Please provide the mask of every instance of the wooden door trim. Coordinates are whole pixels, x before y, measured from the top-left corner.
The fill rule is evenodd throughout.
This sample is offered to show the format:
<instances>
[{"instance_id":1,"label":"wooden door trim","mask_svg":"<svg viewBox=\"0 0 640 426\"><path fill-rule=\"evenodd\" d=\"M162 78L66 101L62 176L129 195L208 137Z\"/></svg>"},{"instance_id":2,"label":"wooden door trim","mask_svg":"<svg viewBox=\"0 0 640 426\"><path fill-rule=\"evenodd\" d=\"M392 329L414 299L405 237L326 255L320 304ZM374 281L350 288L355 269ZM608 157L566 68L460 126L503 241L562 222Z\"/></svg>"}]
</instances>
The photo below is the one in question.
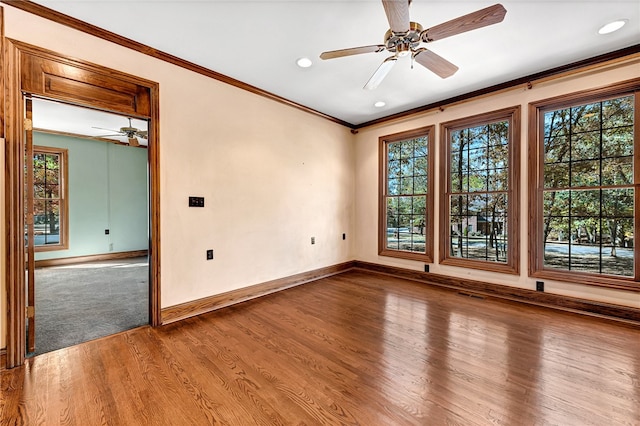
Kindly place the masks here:
<instances>
[{"instance_id":1,"label":"wooden door trim","mask_svg":"<svg viewBox=\"0 0 640 426\"><path fill-rule=\"evenodd\" d=\"M104 77L105 81L116 80L139 86L149 92L149 109L133 114L130 108L119 109L115 104L106 108L104 104L97 104L86 98L71 99L69 95L59 97L35 90L30 94L94 109L99 109L150 120L148 139L148 159L150 179L150 209L149 276L150 280L149 295L149 321L152 326L161 325L160 296L160 204L159 148L158 144L159 126L159 87L157 83L91 63L72 58L14 40L3 37L3 67L5 116L0 116L4 122L6 162L5 175L6 267L7 305L7 368L23 364L26 356L25 326L24 261L24 202L23 198L24 170L23 74L22 64L26 58L32 57L79 69L91 75Z\"/></svg>"}]
</instances>

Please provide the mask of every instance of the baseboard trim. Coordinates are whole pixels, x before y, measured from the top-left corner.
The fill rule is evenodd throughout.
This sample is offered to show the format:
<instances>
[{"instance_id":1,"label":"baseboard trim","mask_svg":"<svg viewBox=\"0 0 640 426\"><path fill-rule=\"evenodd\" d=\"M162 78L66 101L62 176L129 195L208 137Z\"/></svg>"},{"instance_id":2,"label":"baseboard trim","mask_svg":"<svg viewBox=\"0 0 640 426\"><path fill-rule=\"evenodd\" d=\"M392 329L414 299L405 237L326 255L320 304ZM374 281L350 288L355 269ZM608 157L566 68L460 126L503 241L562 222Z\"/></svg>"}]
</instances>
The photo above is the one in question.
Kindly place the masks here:
<instances>
[{"instance_id":1,"label":"baseboard trim","mask_svg":"<svg viewBox=\"0 0 640 426\"><path fill-rule=\"evenodd\" d=\"M613 304L593 301L561 295L542 292L473 280L411 270L361 261L354 261L354 268L416 281L482 296L519 302L539 306L604 318L622 322L640 327L640 309Z\"/></svg>"},{"instance_id":2,"label":"baseboard trim","mask_svg":"<svg viewBox=\"0 0 640 426\"><path fill-rule=\"evenodd\" d=\"M247 301L303 284L315 281L322 278L338 274L346 271L354 267L354 261L343 263L294 275L278 279L209 297L204 298L185 303L164 308L161 311L161 317L163 325L206 313L239 303Z\"/></svg>"},{"instance_id":3,"label":"baseboard trim","mask_svg":"<svg viewBox=\"0 0 640 426\"><path fill-rule=\"evenodd\" d=\"M136 251L131 251L110 253L91 255L70 257L54 259L36 260L35 265L36 268L40 267L61 266L72 264L111 260L118 260L145 256L149 255L147 250L138 250Z\"/></svg>"},{"instance_id":4,"label":"baseboard trim","mask_svg":"<svg viewBox=\"0 0 640 426\"><path fill-rule=\"evenodd\" d=\"M4 349L0 349L0 371L2 371L6 370L7 360L6 348L2 348Z\"/></svg>"}]
</instances>

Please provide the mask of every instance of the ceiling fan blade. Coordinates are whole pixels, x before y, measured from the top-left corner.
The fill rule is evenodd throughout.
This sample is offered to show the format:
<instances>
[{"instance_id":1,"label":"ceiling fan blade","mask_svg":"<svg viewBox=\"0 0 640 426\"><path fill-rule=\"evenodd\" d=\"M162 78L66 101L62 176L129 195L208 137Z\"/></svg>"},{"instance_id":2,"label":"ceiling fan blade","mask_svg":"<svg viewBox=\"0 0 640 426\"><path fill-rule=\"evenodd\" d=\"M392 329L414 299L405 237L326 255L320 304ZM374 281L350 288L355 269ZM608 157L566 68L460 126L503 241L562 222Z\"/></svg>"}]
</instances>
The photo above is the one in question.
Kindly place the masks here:
<instances>
[{"instance_id":1,"label":"ceiling fan blade","mask_svg":"<svg viewBox=\"0 0 640 426\"><path fill-rule=\"evenodd\" d=\"M148 131L140 131L136 132L136 134L137 136L142 138L144 139L148 139Z\"/></svg>"},{"instance_id":2,"label":"ceiling fan blade","mask_svg":"<svg viewBox=\"0 0 640 426\"><path fill-rule=\"evenodd\" d=\"M116 134L100 135L94 136L100 138L117 137L121 137L124 135L121 133Z\"/></svg>"},{"instance_id":3,"label":"ceiling fan blade","mask_svg":"<svg viewBox=\"0 0 640 426\"><path fill-rule=\"evenodd\" d=\"M385 45L369 45L371 46L366 46L351 48L330 51L324 52L319 57L324 60L354 55L366 53L376 53L381 51L385 49Z\"/></svg>"},{"instance_id":4,"label":"ceiling fan blade","mask_svg":"<svg viewBox=\"0 0 640 426\"><path fill-rule=\"evenodd\" d=\"M130 137L129 139L128 137L129 146L133 147L137 147L139 146L139 142L137 138L135 137Z\"/></svg>"},{"instance_id":5,"label":"ceiling fan blade","mask_svg":"<svg viewBox=\"0 0 640 426\"><path fill-rule=\"evenodd\" d=\"M372 90L376 89L389 72L397 60L397 56L392 56L384 60L381 65L377 69L368 81L363 88L368 90Z\"/></svg>"},{"instance_id":6,"label":"ceiling fan blade","mask_svg":"<svg viewBox=\"0 0 640 426\"><path fill-rule=\"evenodd\" d=\"M412 57L420 64L442 78L446 78L451 76L457 72L458 67L440 56L429 50L422 48L417 51Z\"/></svg>"},{"instance_id":7,"label":"ceiling fan blade","mask_svg":"<svg viewBox=\"0 0 640 426\"><path fill-rule=\"evenodd\" d=\"M506 10L500 3L495 5L482 9L435 26L422 31L421 38L424 42L429 42L441 39L494 24L501 22L505 18Z\"/></svg>"},{"instance_id":8,"label":"ceiling fan blade","mask_svg":"<svg viewBox=\"0 0 640 426\"><path fill-rule=\"evenodd\" d=\"M106 131L119 133L119 130L110 129L98 127L92 126L92 128L102 130L106 130Z\"/></svg>"},{"instance_id":9,"label":"ceiling fan blade","mask_svg":"<svg viewBox=\"0 0 640 426\"><path fill-rule=\"evenodd\" d=\"M409 31L410 27L409 4L409 0L382 0L385 12L392 32L397 33L405 33Z\"/></svg>"}]
</instances>

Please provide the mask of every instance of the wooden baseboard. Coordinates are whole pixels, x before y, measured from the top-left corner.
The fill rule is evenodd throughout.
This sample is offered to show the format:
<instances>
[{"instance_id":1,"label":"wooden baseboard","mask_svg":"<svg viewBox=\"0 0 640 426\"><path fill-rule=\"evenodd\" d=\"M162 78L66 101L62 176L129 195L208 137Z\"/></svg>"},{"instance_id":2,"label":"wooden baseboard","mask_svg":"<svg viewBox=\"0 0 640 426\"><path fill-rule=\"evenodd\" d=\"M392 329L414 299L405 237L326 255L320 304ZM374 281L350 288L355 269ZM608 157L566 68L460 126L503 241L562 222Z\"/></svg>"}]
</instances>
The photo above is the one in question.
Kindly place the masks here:
<instances>
[{"instance_id":1,"label":"wooden baseboard","mask_svg":"<svg viewBox=\"0 0 640 426\"><path fill-rule=\"evenodd\" d=\"M640 309L607 303L542 292L496 284L412 270L360 261L354 261L354 268L422 282L461 291L470 294L509 300L540 306L610 319L640 326Z\"/></svg>"},{"instance_id":2,"label":"wooden baseboard","mask_svg":"<svg viewBox=\"0 0 640 426\"><path fill-rule=\"evenodd\" d=\"M318 280L324 277L335 275L353 268L355 262L347 262L314 270L279 279L274 280L232 291L161 309L162 325L166 324L209 312L222 308L270 294L303 284Z\"/></svg>"},{"instance_id":3,"label":"wooden baseboard","mask_svg":"<svg viewBox=\"0 0 640 426\"><path fill-rule=\"evenodd\" d=\"M148 252L147 250L139 250L135 251L119 252L82 256L70 257L54 259L36 260L35 265L36 268L40 267L61 266L72 264L112 260L116 260L147 256Z\"/></svg>"}]
</instances>

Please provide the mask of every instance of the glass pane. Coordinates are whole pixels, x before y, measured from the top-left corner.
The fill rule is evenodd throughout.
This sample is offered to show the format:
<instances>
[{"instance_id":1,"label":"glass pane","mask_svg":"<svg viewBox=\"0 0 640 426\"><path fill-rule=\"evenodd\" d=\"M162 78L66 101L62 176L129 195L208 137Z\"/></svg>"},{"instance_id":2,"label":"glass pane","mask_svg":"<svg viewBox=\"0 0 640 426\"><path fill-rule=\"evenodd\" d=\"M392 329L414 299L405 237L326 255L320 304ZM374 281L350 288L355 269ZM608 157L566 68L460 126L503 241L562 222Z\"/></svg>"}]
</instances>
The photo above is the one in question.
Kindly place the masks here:
<instances>
[{"instance_id":1,"label":"glass pane","mask_svg":"<svg viewBox=\"0 0 640 426\"><path fill-rule=\"evenodd\" d=\"M592 236L589 235L588 226L589 218L581 217L574 217L571 222L571 240L570 245L569 268L570 270L586 272L600 272L600 249L598 245L592 243ZM595 224L597 227L597 220Z\"/></svg>"},{"instance_id":2,"label":"glass pane","mask_svg":"<svg viewBox=\"0 0 640 426\"><path fill-rule=\"evenodd\" d=\"M569 269L569 245L570 241L569 224L569 217L558 217L552 218L548 216L544 218L544 266L561 269Z\"/></svg>"},{"instance_id":3,"label":"glass pane","mask_svg":"<svg viewBox=\"0 0 640 426\"><path fill-rule=\"evenodd\" d=\"M60 244L60 218L59 201L49 201L41 200L36 202L34 220L35 245Z\"/></svg>"},{"instance_id":4,"label":"glass pane","mask_svg":"<svg viewBox=\"0 0 640 426\"><path fill-rule=\"evenodd\" d=\"M414 160L414 174L417 175L427 175L428 171L428 165L427 158L425 157L419 157Z\"/></svg>"},{"instance_id":5,"label":"glass pane","mask_svg":"<svg viewBox=\"0 0 640 426\"><path fill-rule=\"evenodd\" d=\"M387 189L388 195L399 195L400 193L400 179L389 179L388 182L388 187Z\"/></svg>"},{"instance_id":6,"label":"glass pane","mask_svg":"<svg viewBox=\"0 0 640 426\"><path fill-rule=\"evenodd\" d=\"M414 149L413 148L413 140L407 140L409 141L405 141L401 142L401 146L400 157L402 159L412 158L413 156Z\"/></svg>"},{"instance_id":7,"label":"glass pane","mask_svg":"<svg viewBox=\"0 0 640 426\"><path fill-rule=\"evenodd\" d=\"M488 160L487 149L484 147L480 148L476 148L469 151L469 165L470 169L475 170L479 170L486 169Z\"/></svg>"},{"instance_id":8,"label":"glass pane","mask_svg":"<svg viewBox=\"0 0 640 426\"><path fill-rule=\"evenodd\" d=\"M426 196L415 196L413 202L413 212L414 214L422 216L424 218L426 214Z\"/></svg>"},{"instance_id":9,"label":"glass pane","mask_svg":"<svg viewBox=\"0 0 640 426\"><path fill-rule=\"evenodd\" d=\"M602 185L631 185L633 182L633 159L632 155L627 157L621 157L604 159L602 162Z\"/></svg>"},{"instance_id":10,"label":"glass pane","mask_svg":"<svg viewBox=\"0 0 640 426\"><path fill-rule=\"evenodd\" d=\"M570 123L570 108L548 112L544 114L544 137L546 138L565 135L569 133Z\"/></svg>"},{"instance_id":11,"label":"glass pane","mask_svg":"<svg viewBox=\"0 0 640 426\"><path fill-rule=\"evenodd\" d=\"M544 144L545 153L544 154L544 163L554 163L561 162L569 160L570 150L569 138L563 135L564 136L554 136L550 138L546 138Z\"/></svg>"},{"instance_id":12,"label":"glass pane","mask_svg":"<svg viewBox=\"0 0 640 426\"><path fill-rule=\"evenodd\" d=\"M571 148L572 149L571 156L572 161L592 159L596 159L600 158L600 131L592 132L577 134L572 137Z\"/></svg>"},{"instance_id":13,"label":"glass pane","mask_svg":"<svg viewBox=\"0 0 640 426\"><path fill-rule=\"evenodd\" d=\"M414 193L413 184L413 177L404 177L400 179L400 193L403 194L412 194Z\"/></svg>"},{"instance_id":14,"label":"glass pane","mask_svg":"<svg viewBox=\"0 0 640 426\"><path fill-rule=\"evenodd\" d=\"M488 189L490 191L495 191L506 190L508 187L508 171L505 169L489 169L488 172L489 176Z\"/></svg>"},{"instance_id":15,"label":"glass pane","mask_svg":"<svg viewBox=\"0 0 640 426\"><path fill-rule=\"evenodd\" d=\"M569 163L555 163L551 164L545 164L544 169L544 188L565 188L569 186Z\"/></svg>"},{"instance_id":16,"label":"glass pane","mask_svg":"<svg viewBox=\"0 0 640 426\"><path fill-rule=\"evenodd\" d=\"M58 184L47 184L45 187L45 192L46 198L59 199L60 197L59 189L60 189Z\"/></svg>"},{"instance_id":17,"label":"glass pane","mask_svg":"<svg viewBox=\"0 0 640 426\"><path fill-rule=\"evenodd\" d=\"M393 160L395 161L390 161L388 162L387 173L387 177L390 179L396 178L400 177L400 161L398 160Z\"/></svg>"},{"instance_id":18,"label":"glass pane","mask_svg":"<svg viewBox=\"0 0 640 426\"><path fill-rule=\"evenodd\" d=\"M389 161L395 160L399 160L400 158L401 143L397 142L395 143L387 143L387 151L388 149L387 156Z\"/></svg>"},{"instance_id":19,"label":"glass pane","mask_svg":"<svg viewBox=\"0 0 640 426\"><path fill-rule=\"evenodd\" d=\"M414 179L414 193L417 194L423 194L427 193L427 177L425 176L419 176Z\"/></svg>"},{"instance_id":20,"label":"glass pane","mask_svg":"<svg viewBox=\"0 0 640 426\"><path fill-rule=\"evenodd\" d=\"M46 198L46 196L45 185L41 183L34 183L34 197L37 199L42 199Z\"/></svg>"},{"instance_id":21,"label":"glass pane","mask_svg":"<svg viewBox=\"0 0 640 426\"><path fill-rule=\"evenodd\" d=\"M470 192L487 191L487 183L486 170L475 172L471 172L468 177L468 191Z\"/></svg>"},{"instance_id":22,"label":"glass pane","mask_svg":"<svg viewBox=\"0 0 640 426\"><path fill-rule=\"evenodd\" d=\"M634 121L634 96L630 95L631 96L622 97L615 99L604 101L602 103L602 114L603 128L608 129L624 126L632 126Z\"/></svg>"},{"instance_id":23,"label":"glass pane","mask_svg":"<svg viewBox=\"0 0 640 426\"><path fill-rule=\"evenodd\" d=\"M570 191L571 203L571 216L578 216L599 217L601 205L600 202L600 190L589 190L585 191Z\"/></svg>"},{"instance_id":24,"label":"glass pane","mask_svg":"<svg viewBox=\"0 0 640 426\"><path fill-rule=\"evenodd\" d=\"M414 157L426 157L427 155L427 150L428 138L426 137L423 137L415 139L414 144Z\"/></svg>"},{"instance_id":25,"label":"glass pane","mask_svg":"<svg viewBox=\"0 0 640 426\"><path fill-rule=\"evenodd\" d=\"M573 107L571 109L572 132L576 133L581 132L586 132L600 129L600 123L601 119L600 112L600 102Z\"/></svg>"},{"instance_id":26,"label":"glass pane","mask_svg":"<svg viewBox=\"0 0 640 426\"><path fill-rule=\"evenodd\" d=\"M399 224L398 215L398 198L387 198L387 247L397 249L398 247L398 222Z\"/></svg>"},{"instance_id":27,"label":"glass pane","mask_svg":"<svg viewBox=\"0 0 640 426\"><path fill-rule=\"evenodd\" d=\"M605 242L605 246L602 251L602 273L609 274L634 277L634 253L633 246L634 244L633 219L627 219L605 220L605 226L603 238Z\"/></svg>"},{"instance_id":28,"label":"glass pane","mask_svg":"<svg viewBox=\"0 0 640 426\"><path fill-rule=\"evenodd\" d=\"M571 176L571 186L598 186L600 183L600 160L588 160L586 161L579 161L572 163Z\"/></svg>"},{"instance_id":29,"label":"glass pane","mask_svg":"<svg viewBox=\"0 0 640 426\"><path fill-rule=\"evenodd\" d=\"M455 131L451 133L451 138L450 145L452 157L453 157L453 154L459 155L464 148L466 144L466 139L463 131Z\"/></svg>"},{"instance_id":30,"label":"glass pane","mask_svg":"<svg viewBox=\"0 0 640 426\"><path fill-rule=\"evenodd\" d=\"M566 191L545 191L543 195L543 207L545 216L565 217L569 217L569 209L570 191L564 190Z\"/></svg>"},{"instance_id":31,"label":"glass pane","mask_svg":"<svg viewBox=\"0 0 640 426\"><path fill-rule=\"evenodd\" d=\"M633 130L633 126L624 126L626 127L621 127L604 130L602 134L602 153L603 157L612 157L633 155L634 148L633 139L634 141Z\"/></svg>"},{"instance_id":32,"label":"glass pane","mask_svg":"<svg viewBox=\"0 0 640 426\"><path fill-rule=\"evenodd\" d=\"M634 218L634 189L630 188L623 188L621 189L608 189L602 191L602 213L603 217L616 219L617 218Z\"/></svg>"}]
</instances>

